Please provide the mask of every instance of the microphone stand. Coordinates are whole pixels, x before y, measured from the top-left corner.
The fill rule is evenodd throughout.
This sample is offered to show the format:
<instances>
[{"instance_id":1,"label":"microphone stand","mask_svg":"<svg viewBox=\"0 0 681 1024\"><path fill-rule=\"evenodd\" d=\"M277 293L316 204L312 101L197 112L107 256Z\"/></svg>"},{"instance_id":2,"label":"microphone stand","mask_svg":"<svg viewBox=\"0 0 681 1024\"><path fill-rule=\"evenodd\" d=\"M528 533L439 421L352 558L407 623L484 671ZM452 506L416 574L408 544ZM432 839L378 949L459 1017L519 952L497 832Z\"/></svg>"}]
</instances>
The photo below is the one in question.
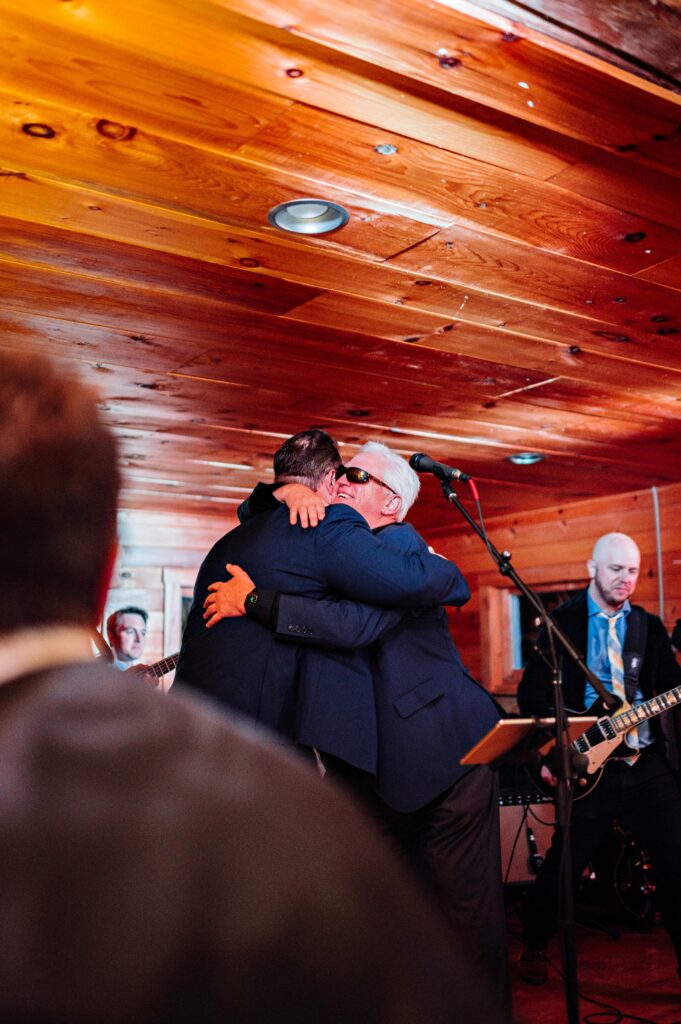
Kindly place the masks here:
<instances>
[{"instance_id":1,"label":"microphone stand","mask_svg":"<svg viewBox=\"0 0 681 1024\"><path fill-rule=\"evenodd\" d=\"M551 752L552 768L557 780L555 797L556 829L561 839L560 891L562 896L559 923L563 948L564 986L568 1024L579 1024L578 986L575 938L574 892L572 882L572 859L570 845L570 823L572 796L572 784L580 768L584 766L584 756L571 751L568 720L564 702L559 659L555 641L559 641L562 647L575 662L594 688L607 708L619 707L619 700L605 689L602 683L588 668L580 652L546 611L540 597L527 586L511 564L511 554L507 551L499 552L457 497L449 477L436 472L442 483L442 489L446 500L453 504L482 540L502 575L510 579L536 610L547 632L549 643L549 662L552 672L555 715L555 746Z\"/></svg>"}]
</instances>

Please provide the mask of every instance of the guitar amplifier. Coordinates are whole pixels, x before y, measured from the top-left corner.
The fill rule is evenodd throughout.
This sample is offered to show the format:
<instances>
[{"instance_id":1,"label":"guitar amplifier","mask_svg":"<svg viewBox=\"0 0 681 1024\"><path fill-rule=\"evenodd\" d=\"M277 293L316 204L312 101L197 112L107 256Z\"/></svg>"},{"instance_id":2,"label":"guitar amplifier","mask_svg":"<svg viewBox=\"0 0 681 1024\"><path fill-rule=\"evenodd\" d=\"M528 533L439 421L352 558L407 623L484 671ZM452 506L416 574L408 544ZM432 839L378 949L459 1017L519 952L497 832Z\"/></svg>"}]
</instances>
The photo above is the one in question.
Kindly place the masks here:
<instances>
[{"instance_id":1,"label":"guitar amplifier","mask_svg":"<svg viewBox=\"0 0 681 1024\"><path fill-rule=\"evenodd\" d=\"M555 814L552 799L539 793L532 794L503 792L499 802L502 868L502 876L505 884L529 884L534 880L552 839Z\"/></svg>"}]
</instances>

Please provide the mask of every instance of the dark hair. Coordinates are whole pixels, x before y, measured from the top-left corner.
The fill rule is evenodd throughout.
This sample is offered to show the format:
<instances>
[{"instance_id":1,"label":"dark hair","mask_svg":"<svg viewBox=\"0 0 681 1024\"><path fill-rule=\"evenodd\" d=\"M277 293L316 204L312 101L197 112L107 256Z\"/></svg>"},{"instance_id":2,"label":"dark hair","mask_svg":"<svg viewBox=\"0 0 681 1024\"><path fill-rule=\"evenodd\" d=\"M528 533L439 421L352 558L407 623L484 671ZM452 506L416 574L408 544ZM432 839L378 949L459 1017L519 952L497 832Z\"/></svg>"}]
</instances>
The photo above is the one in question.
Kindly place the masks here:
<instances>
[{"instance_id":1,"label":"dark hair","mask_svg":"<svg viewBox=\"0 0 681 1024\"><path fill-rule=\"evenodd\" d=\"M114 439L99 417L95 397L84 385L58 371L52 363L35 354L0 350L0 634L24 626L57 623L93 625L98 613L104 574L116 530L116 503L119 480Z\"/></svg>"},{"instance_id":2,"label":"dark hair","mask_svg":"<svg viewBox=\"0 0 681 1024\"><path fill-rule=\"evenodd\" d=\"M328 471L341 464L341 458L337 446L331 437L324 431L316 428L312 428L293 435L279 448L274 457L274 471L276 480L280 482L297 482L304 483L313 489L319 487Z\"/></svg>"},{"instance_id":3,"label":"dark hair","mask_svg":"<svg viewBox=\"0 0 681 1024\"><path fill-rule=\"evenodd\" d=\"M148 620L148 614L146 610L136 606L126 606L113 612L108 616L106 624L107 635L110 645L112 644L115 634L119 619L124 615L129 614L134 614L142 617L146 627Z\"/></svg>"}]
</instances>

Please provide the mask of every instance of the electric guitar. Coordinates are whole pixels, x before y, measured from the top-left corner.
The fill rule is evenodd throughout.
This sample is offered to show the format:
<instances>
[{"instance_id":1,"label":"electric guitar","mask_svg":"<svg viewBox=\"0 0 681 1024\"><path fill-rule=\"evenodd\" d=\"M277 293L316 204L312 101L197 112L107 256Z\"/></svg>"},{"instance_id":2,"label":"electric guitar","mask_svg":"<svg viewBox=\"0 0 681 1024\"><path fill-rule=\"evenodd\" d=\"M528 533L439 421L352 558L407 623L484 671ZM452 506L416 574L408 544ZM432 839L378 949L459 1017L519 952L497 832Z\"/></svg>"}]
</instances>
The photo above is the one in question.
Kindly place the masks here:
<instances>
[{"instance_id":1,"label":"electric guitar","mask_svg":"<svg viewBox=\"0 0 681 1024\"><path fill-rule=\"evenodd\" d=\"M624 702L612 715L603 715L571 744L572 750L587 757L587 764L574 785L573 798L578 799L588 794L600 780L604 767L608 760L628 759L632 761L640 757L640 752L626 745L624 738L629 731L647 720L672 708L681 703L681 685L633 707ZM598 700L584 714L601 716L606 707Z\"/></svg>"}]
</instances>

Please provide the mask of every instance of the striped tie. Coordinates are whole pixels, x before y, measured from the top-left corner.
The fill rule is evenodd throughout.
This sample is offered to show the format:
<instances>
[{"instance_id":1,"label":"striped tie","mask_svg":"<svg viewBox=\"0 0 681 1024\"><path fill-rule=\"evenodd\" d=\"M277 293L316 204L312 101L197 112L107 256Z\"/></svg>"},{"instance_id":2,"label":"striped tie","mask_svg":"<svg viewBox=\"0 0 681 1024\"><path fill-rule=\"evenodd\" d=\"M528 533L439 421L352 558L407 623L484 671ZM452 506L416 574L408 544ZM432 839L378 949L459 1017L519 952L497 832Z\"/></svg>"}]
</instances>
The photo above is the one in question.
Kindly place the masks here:
<instances>
[{"instance_id":1,"label":"striped tie","mask_svg":"<svg viewBox=\"0 0 681 1024\"><path fill-rule=\"evenodd\" d=\"M612 692L626 702L626 696L624 676L624 668L622 652L622 645L617 632L616 623L624 615L623 611L609 617L603 612L598 613L608 620L607 651L611 674ZM637 729L633 728L626 735L625 742L634 748L638 746L637 740L638 736Z\"/></svg>"}]
</instances>

